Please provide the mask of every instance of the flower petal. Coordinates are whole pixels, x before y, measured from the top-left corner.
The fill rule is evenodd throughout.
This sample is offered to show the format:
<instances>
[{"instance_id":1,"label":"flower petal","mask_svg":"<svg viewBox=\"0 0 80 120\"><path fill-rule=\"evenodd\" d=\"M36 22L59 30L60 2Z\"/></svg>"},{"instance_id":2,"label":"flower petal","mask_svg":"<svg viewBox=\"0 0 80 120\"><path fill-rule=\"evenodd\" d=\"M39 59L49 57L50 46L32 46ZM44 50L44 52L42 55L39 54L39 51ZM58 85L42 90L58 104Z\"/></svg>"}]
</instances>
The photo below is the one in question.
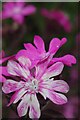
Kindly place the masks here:
<instances>
[{"instance_id":1,"label":"flower petal","mask_svg":"<svg viewBox=\"0 0 80 120\"><path fill-rule=\"evenodd\" d=\"M5 81L3 85L2 89L4 93L10 93L18 90L23 87L23 86L22 82L17 82L13 80L8 79L8 80Z\"/></svg>"},{"instance_id":2,"label":"flower petal","mask_svg":"<svg viewBox=\"0 0 80 120\"><path fill-rule=\"evenodd\" d=\"M4 4L3 7L2 15L2 19L4 19L8 18L12 16L12 12L15 5L14 2L8 2Z\"/></svg>"},{"instance_id":3,"label":"flower petal","mask_svg":"<svg viewBox=\"0 0 80 120\"><path fill-rule=\"evenodd\" d=\"M59 75L62 71L64 66L63 63L59 62L58 62L54 64L47 69L42 77L43 80L46 80L50 78L51 77Z\"/></svg>"},{"instance_id":4,"label":"flower petal","mask_svg":"<svg viewBox=\"0 0 80 120\"><path fill-rule=\"evenodd\" d=\"M3 9L7 10L6 11L14 8L15 5L14 2L8 2L3 5Z\"/></svg>"},{"instance_id":5,"label":"flower petal","mask_svg":"<svg viewBox=\"0 0 80 120\"><path fill-rule=\"evenodd\" d=\"M45 73L46 69L48 66L48 65L52 58L52 56L49 56L49 57L40 63L37 64L35 68L36 68L36 70L35 75L38 80L44 73Z\"/></svg>"},{"instance_id":6,"label":"flower petal","mask_svg":"<svg viewBox=\"0 0 80 120\"><path fill-rule=\"evenodd\" d=\"M68 101L67 100L66 96L64 96L64 95L53 91L52 89L50 90L46 88L46 89L43 88L44 93L47 98L48 98L54 103L59 105L64 104Z\"/></svg>"},{"instance_id":7,"label":"flower petal","mask_svg":"<svg viewBox=\"0 0 80 120\"><path fill-rule=\"evenodd\" d=\"M67 83L65 81L61 80L54 80L51 84L51 88L52 86L53 90L58 91L65 93L67 93L69 91L69 87Z\"/></svg>"},{"instance_id":8,"label":"flower petal","mask_svg":"<svg viewBox=\"0 0 80 120\"><path fill-rule=\"evenodd\" d=\"M11 60L12 61L9 61L7 66L8 72L8 73L12 75L19 76L26 78L28 78L29 74L30 76L30 72L27 67L26 69L22 67L16 62Z\"/></svg>"},{"instance_id":9,"label":"flower petal","mask_svg":"<svg viewBox=\"0 0 80 120\"><path fill-rule=\"evenodd\" d=\"M48 91L47 93L47 97L54 103L59 105L67 103L67 99L66 96L65 96L62 94L54 92Z\"/></svg>"},{"instance_id":10,"label":"flower petal","mask_svg":"<svg viewBox=\"0 0 80 120\"><path fill-rule=\"evenodd\" d=\"M0 75L0 82L4 82L3 83L7 80L6 79L4 76Z\"/></svg>"},{"instance_id":11,"label":"flower petal","mask_svg":"<svg viewBox=\"0 0 80 120\"><path fill-rule=\"evenodd\" d=\"M19 57L23 56L30 59L31 61L31 67L34 67L37 63L39 60L38 61L38 56L36 56L40 54L35 55L35 52L33 51L29 52L31 51L25 50L20 50L16 55L16 57L17 61ZM26 44L25 43L25 45L26 45Z\"/></svg>"},{"instance_id":12,"label":"flower petal","mask_svg":"<svg viewBox=\"0 0 80 120\"><path fill-rule=\"evenodd\" d=\"M33 59L34 60L39 58L37 58L39 55L39 53L38 53L36 48L30 43L26 43L28 44L24 44L24 46L27 50L27 53L29 57Z\"/></svg>"},{"instance_id":13,"label":"flower petal","mask_svg":"<svg viewBox=\"0 0 80 120\"><path fill-rule=\"evenodd\" d=\"M50 43L49 48L49 52L53 54L54 55L60 47L61 41L57 38L53 38Z\"/></svg>"},{"instance_id":14,"label":"flower petal","mask_svg":"<svg viewBox=\"0 0 80 120\"><path fill-rule=\"evenodd\" d=\"M31 101L29 113L29 117L32 119L40 118L40 113L41 115L40 110L40 106L37 98L36 95L32 95L31 97L32 101Z\"/></svg>"},{"instance_id":15,"label":"flower petal","mask_svg":"<svg viewBox=\"0 0 80 120\"><path fill-rule=\"evenodd\" d=\"M67 39L66 38L62 38L61 41L60 47L66 43L67 41Z\"/></svg>"},{"instance_id":16,"label":"flower petal","mask_svg":"<svg viewBox=\"0 0 80 120\"><path fill-rule=\"evenodd\" d=\"M28 109L29 105L28 103L30 100L30 95L28 94L26 94L23 98L19 105L18 105L17 109L19 117L21 117L27 114Z\"/></svg>"},{"instance_id":17,"label":"flower petal","mask_svg":"<svg viewBox=\"0 0 80 120\"><path fill-rule=\"evenodd\" d=\"M20 24L22 24L24 20L24 16L23 16L19 14L13 14L12 16L13 20Z\"/></svg>"},{"instance_id":18,"label":"flower petal","mask_svg":"<svg viewBox=\"0 0 80 120\"><path fill-rule=\"evenodd\" d=\"M23 88L18 90L12 95L12 96L8 105L6 106L9 106L13 103L17 103L21 98L27 91Z\"/></svg>"},{"instance_id":19,"label":"flower petal","mask_svg":"<svg viewBox=\"0 0 80 120\"><path fill-rule=\"evenodd\" d=\"M25 68L29 67L28 68L31 66L31 62L30 59L24 56L20 56L18 59L19 63L22 64Z\"/></svg>"},{"instance_id":20,"label":"flower petal","mask_svg":"<svg viewBox=\"0 0 80 120\"><path fill-rule=\"evenodd\" d=\"M0 75L10 76L9 75L7 69L7 67L0 66Z\"/></svg>"},{"instance_id":21,"label":"flower petal","mask_svg":"<svg viewBox=\"0 0 80 120\"><path fill-rule=\"evenodd\" d=\"M36 35L34 37L34 43L37 48L39 53L42 53L46 52L45 49L44 41L43 40L40 36Z\"/></svg>"},{"instance_id":22,"label":"flower petal","mask_svg":"<svg viewBox=\"0 0 80 120\"><path fill-rule=\"evenodd\" d=\"M66 65L68 66L72 66L72 64L76 64L76 58L74 56L67 54L69 55L62 56L64 57L57 58L53 58L51 62L51 64L55 63L56 62L61 62Z\"/></svg>"},{"instance_id":23,"label":"flower petal","mask_svg":"<svg viewBox=\"0 0 80 120\"><path fill-rule=\"evenodd\" d=\"M28 57L27 55L27 51L23 49L19 51L16 55L16 57L17 61L19 57L23 56Z\"/></svg>"},{"instance_id":24,"label":"flower petal","mask_svg":"<svg viewBox=\"0 0 80 120\"><path fill-rule=\"evenodd\" d=\"M23 9L22 14L24 15L28 15L32 14L36 12L36 7L32 5L29 5Z\"/></svg>"}]
</instances>

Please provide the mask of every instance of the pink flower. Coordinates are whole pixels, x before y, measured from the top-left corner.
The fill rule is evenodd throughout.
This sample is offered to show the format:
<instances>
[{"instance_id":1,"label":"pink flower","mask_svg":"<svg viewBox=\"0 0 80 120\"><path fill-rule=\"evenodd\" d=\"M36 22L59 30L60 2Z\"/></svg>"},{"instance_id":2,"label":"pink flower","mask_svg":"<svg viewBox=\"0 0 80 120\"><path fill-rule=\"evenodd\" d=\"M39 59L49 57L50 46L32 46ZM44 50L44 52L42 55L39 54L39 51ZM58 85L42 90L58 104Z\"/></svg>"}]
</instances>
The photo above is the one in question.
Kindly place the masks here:
<instances>
[{"instance_id":1,"label":"pink flower","mask_svg":"<svg viewBox=\"0 0 80 120\"><path fill-rule=\"evenodd\" d=\"M24 55L26 57L27 56L32 62L32 66L36 65L37 63L42 61L46 59L46 58L50 56L53 57L62 45L66 43L67 39L66 38L62 38L61 40L58 38L53 38L50 43L48 52L46 52L44 43L43 39L39 36L35 35L34 38L34 42L35 46L34 46L30 43L23 44L25 45L23 46L27 49L25 50L21 50L16 54L16 58L17 60L19 56ZM50 65L56 62L64 62L62 63L68 66L72 66L71 65L76 63L76 58L73 56L69 54L68 54L64 56L59 58L54 58L50 61Z\"/></svg>"},{"instance_id":2,"label":"pink flower","mask_svg":"<svg viewBox=\"0 0 80 120\"><path fill-rule=\"evenodd\" d=\"M65 81L61 80L54 80L54 78L51 78L58 75L62 72L64 66L63 63L59 62L56 63L49 67L48 66L49 63L51 59L49 56L44 62L38 63L35 67L35 71L31 74L32 69L31 68L31 62L29 58L22 56L20 56L17 61L10 60L7 65L7 69L8 73L12 76L17 76L21 79L20 80L19 82L14 81L14 79L9 79L5 81L2 88L3 92L7 94L10 93L15 92L12 96L9 104L8 105L8 106L12 104L13 103L17 103L20 99L21 101L17 107L18 115L21 117L27 114L28 108L29 110L29 117L33 119L36 118L40 118L40 114L41 115L39 102L37 98L37 94L40 93L44 98L44 99L48 98L54 103L59 105L63 104L67 102L67 98L61 93L67 93L69 89L69 87L67 83Z\"/></svg>"},{"instance_id":3,"label":"pink flower","mask_svg":"<svg viewBox=\"0 0 80 120\"><path fill-rule=\"evenodd\" d=\"M64 12L60 10L55 10L57 9L50 10L50 11L44 8L44 9L41 10L41 13L42 15L50 20L55 20L59 25L63 27L66 32L71 32L72 26L68 15ZM53 27L53 29L54 29L54 28Z\"/></svg>"},{"instance_id":4,"label":"pink flower","mask_svg":"<svg viewBox=\"0 0 80 120\"><path fill-rule=\"evenodd\" d=\"M9 3L4 3L3 8L2 15L2 19L12 18L14 21L20 24L22 24L24 21L24 16L27 16L32 14L35 13L36 9L35 6L31 5L24 6L25 4L25 2L7 2Z\"/></svg>"}]
</instances>

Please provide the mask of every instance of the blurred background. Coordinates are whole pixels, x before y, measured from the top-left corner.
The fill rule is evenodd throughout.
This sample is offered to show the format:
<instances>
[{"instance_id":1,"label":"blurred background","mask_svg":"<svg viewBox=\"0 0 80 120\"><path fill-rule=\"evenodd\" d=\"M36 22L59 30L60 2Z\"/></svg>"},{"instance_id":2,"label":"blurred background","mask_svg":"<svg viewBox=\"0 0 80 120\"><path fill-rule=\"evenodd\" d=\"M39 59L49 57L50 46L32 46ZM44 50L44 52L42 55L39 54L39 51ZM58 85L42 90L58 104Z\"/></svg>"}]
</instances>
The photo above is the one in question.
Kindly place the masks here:
<instances>
[{"instance_id":1,"label":"blurred background","mask_svg":"<svg viewBox=\"0 0 80 120\"><path fill-rule=\"evenodd\" d=\"M78 93L79 95L79 84L80 82L78 80L78 69L80 72L80 68L78 66L78 62L79 55L78 57L78 52L80 52L79 48L80 44L80 26L79 22L80 18L80 7L79 9L80 3L76 2L30 2L31 3L27 2L29 3L25 3L25 6L30 5L28 4L33 5L36 7L36 11L34 14L27 16L24 17L24 21L23 24L19 24L16 22L11 18L3 19L2 22L2 29L0 29L0 36L2 32L2 49L6 52L6 56L9 56L17 53L19 50L24 48L23 45L25 43L31 42L33 45L34 35L38 35L42 37L44 41L46 46L46 50L48 50L49 44L52 38L57 37L61 39L64 37L68 38L67 39L67 43L63 46L62 46L54 57L59 57L69 53L70 54L74 55L77 59L77 64L72 66L73 67L65 67L63 72L60 78L64 80L69 84L70 88L70 90L67 95L68 99L69 100L67 104L61 106L51 103L53 102L47 101L47 107L44 107L43 111L42 109L42 113L41 120L56 120L60 118L64 118L67 119L71 118L75 120L78 120L79 118L79 109L78 109L80 105L79 98ZM9 101L7 96L3 94L2 103L3 103L2 108L2 117L5 118L18 118L18 116L16 110L16 106L14 105L7 107L6 106ZM2 5L2 10L4 9L3 7L5 3L1 3Z\"/></svg>"}]
</instances>

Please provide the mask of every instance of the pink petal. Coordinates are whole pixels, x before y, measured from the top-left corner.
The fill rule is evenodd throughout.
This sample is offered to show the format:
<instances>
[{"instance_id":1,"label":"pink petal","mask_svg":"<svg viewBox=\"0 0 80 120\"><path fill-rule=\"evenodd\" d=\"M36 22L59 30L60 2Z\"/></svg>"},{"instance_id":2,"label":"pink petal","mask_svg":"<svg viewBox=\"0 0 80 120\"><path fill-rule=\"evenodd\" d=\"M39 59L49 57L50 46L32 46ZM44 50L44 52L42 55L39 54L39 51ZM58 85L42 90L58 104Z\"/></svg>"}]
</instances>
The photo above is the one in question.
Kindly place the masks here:
<instances>
[{"instance_id":1,"label":"pink petal","mask_svg":"<svg viewBox=\"0 0 80 120\"><path fill-rule=\"evenodd\" d=\"M37 63L39 61L37 55L39 54L35 55L35 52L33 55L33 51L29 52L27 51L29 50L20 50L16 55L16 57L17 61L19 57L24 56L30 59L31 61L31 67L34 67Z\"/></svg>"},{"instance_id":2,"label":"pink petal","mask_svg":"<svg viewBox=\"0 0 80 120\"><path fill-rule=\"evenodd\" d=\"M29 52L33 53L35 56L37 53L38 55L37 50L31 43L27 43L25 44L24 45L24 46L28 51Z\"/></svg>"},{"instance_id":3,"label":"pink petal","mask_svg":"<svg viewBox=\"0 0 80 120\"><path fill-rule=\"evenodd\" d=\"M67 65L70 66L72 66L72 64L76 64L76 58L74 56L70 55L66 55L62 58L62 62Z\"/></svg>"},{"instance_id":4,"label":"pink petal","mask_svg":"<svg viewBox=\"0 0 80 120\"><path fill-rule=\"evenodd\" d=\"M67 39L66 38L62 38L61 41L60 47L66 43L67 41Z\"/></svg>"},{"instance_id":5,"label":"pink petal","mask_svg":"<svg viewBox=\"0 0 80 120\"><path fill-rule=\"evenodd\" d=\"M3 5L2 18L4 19L12 17L12 12L15 6L15 3L13 2L8 2Z\"/></svg>"},{"instance_id":6,"label":"pink petal","mask_svg":"<svg viewBox=\"0 0 80 120\"><path fill-rule=\"evenodd\" d=\"M1 18L2 16L2 19L6 19L11 17L12 15L12 11L8 10L10 11L2 11L1 15L2 14Z\"/></svg>"},{"instance_id":7,"label":"pink petal","mask_svg":"<svg viewBox=\"0 0 80 120\"><path fill-rule=\"evenodd\" d=\"M44 93L47 98L48 98L54 103L59 105L64 104L68 101L67 100L66 96L64 96L64 95L53 91L53 89L49 89L45 88L45 85L44 88L42 88L43 95Z\"/></svg>"},{"instance_id":8,"label":"pink petal","mask_svg":"<svg viewBox=\"0 0 80 120\"><path fill-rule=\"evenodd\" d=\"M31 98L32 100L30 105L29 116L31 119L34 119L37 118L35 119L40 118L40 113L41 115L40 111L40 107L39 102L36 96L37 95L32 94L34 95L31 95Z\"/></svg>"},{"instance_id":9,"label":"pink petal","mask_svg":"<svg viewBox=\"0 0 80 120\"><path fill-rule=\"evenodd\" d=\"M67 103L67 99L66 96L65 96L62 94L54 92L52 92L49 90L48 89L47 96L53 103L60 105Z\"/></svg>"},{"instance_id":10,"label":"pink petal","mask_svg":"<svg viewBox=\"0 0 80 120\"><path fill-rule=\"evenodd\" d=\"M24 46L27 50L26 53L27 51L27 55L31 60L35 60L39 59L39 54L37 50L32 44L28 43L26 44L24 44Z\"/></svg>"},{"instance_id":11,"label":"pink petal","mask_svg":"<svg viewBox=\"0 0 80 120\"><path fill-rule=\"evenodd\" d=\"M43 40L40 36L36 35L34 37L34 43L37 48L39 53L42 53L46 52L45 49L44 41Z\"/></svg>"},{"instance_id":12,"label":"pink petal","mask_svg":"<svg viewBox=\"0 0 80 120\"><path fill-rule=\"evenodd\" d=\"M23 56L28 57L27 55L27 51L25 50L20 50L16 55L16 57L17 61L19 57Z\"/></svg>"},{"instance_id":13,"label":"pink petal","mask_svg":"<svg viewBox=\"0 0 80 120\"><path fill-rule=\"evenodd\" d=\"M46 80L50 78L51 77L59 75L62 71L64 66L63 63L59 62L58 62L54 64L47 69L42 77L43 80Z\"/></svg>"},{"instance_id":14,"label":"pink petal","mask_svg":"<svg viewBox=\"0 0 80 120\"><path fill-rule=\"evenodd\" d=\"M52 86L53 90L61 92L66 93L69 91L69 87L67 83L65 81L61 80L54 80L52 84L51 82L51 88Z\"/></svg>"},{"instance_id":15,"label":"pink petal","mask_svg":"<svg viewBox=\"0 0 80 120\"><path fill-rule=\"evenodd\" d=\"M52 58L52 56L49 56L48 58L40 63L39 63L34 67L36 68L35 77L38 79L44 74L48 66L48 65Z\"/></svg>"},{"instance_id":16,"label":"pink petal","mask_svg":"<svg viewBox=\"0 0 80 120\"><path fill-rule=\"evenodd\" d=\"M4 93L10 93L18 90L23 87L23 84L21 82L17 82L9 79L5 81L3 85L2 89Z\"/></svg>"},{"instance_id":17,"label":"pink petal","mask_svg":"<svg viewBox=\"0 0 80 120\"><path fill-rule=\"evenodd\" d=\"M18 23L18 24L22 24L24 21L24 16L19 14L14 14L12 17L14 21Z\"/></svg>"},{"instance_id":18,"label":"pink petal","mask_svg":"<svg viewBox=\"0 0 80 120\"><path fill-rule=\"evenodd\" d=\"M31 66L31 62L30 59L24 56L20 56L18 59L19 63L22 64L25 68L29 67L28 68Z\"/></svg>"},{"instance_id":19,"label":"pink petal","mask_svg":"<svg viewBox=\"0 0 80 120\"><path fill-rule=\"evenodd\" d=\"M30 74L30 72L27 67L26 69L20 66L17 62L13 61L9 61L7 67L8 73L12 75L17 76L23 77L27 79Z\"/></svg>"},{"instance_id":20,"label":"pink petal","mask_svg":"<svg viewBox=\"0 0 80 120\"><path fill-rule=\"evenodd\" d=\"M49 48L49 52L53 54L54 55L60 47L61 43L61 41L57 38L53 38L50 43Z\"/></svg>"},{"instance_id":21,"label":"pink petal","mask_svg":"<svg viewBox=\"0 0 80 120\"><path fill-rule=\"evenodd\" d=\"M7 69L9 74L16 76L19 76L20 74L19 64L17 62L13 61L9 61L7 65Z\"/></svg>"},{"instance_id":22,"label":"pink petal","mask_svg":"<svg viewBox=\"0 0 80 120\"><path fill-rule=\"evenodd\" d=\"M1 65L0 69L0 73L1 75L10 76L10 75L7 70L7 67L2 67Z\"/></svg>"},{"instance_id":23,"label":"pink petal","mask_svg":"<svg viewBox=\"0 0 80 120\"><path fill-rule=\"evenodd\" d=\"M24 15L28 15L32 14L36 12L36 7L32 5L29 5L23 9L22 14Z\"/></svg>"},{"instance_id":24,"label":"pink petal","mask_svg":"<svg viewBox=\"0 0 80 120\"><path fill-rule=\"evenodd\" d=\"M74 56L67 54L69 55L62 56L64 57L57 58L53 58L53 61L52 59L51 64L53 64L55 62L61 62L66 65L68 66L72 66L72 64L76 64L76 58Z\"/></svg>"},{"instance_id":25,"label":"pink petal","mask_svg":"<svg viewBox=\"0 0 80 120\"><path fill-rule=\"evenodd\" d=\"M17 109L19 117L21 117L27 114L28 109L29 105L28 103L30 100L30 95L28 94L26 94L23 98L19 105L18 105Z\"/></svg>"},{"instance_id":26,"label":"pink petal","mask_svg":"<svg viewBox=\"0 0 80 120\"><path fill-rule=\"evenodd\" d=\"M4 76L0 75L0 82L4 82L3 83L7 80L6 79Z\"/></svg>"},{"instance_id":27,"label":"pink petal","mask_svg":"<svg viewBox=\"0 0 80 120\"><path fill-rule=\"evenodd\" d=\"M14 8L15 4L14 2L8 2L3 5L3 8L6 12L8 10L12 10Z\"/></svg>"},{"instance_id":28,"label":"pink petal","mask_svg":"<svg viewBox=\"0 0 80 120\"><path fill-rule=\"evenodd\" d=\"M12 96L8 105L6 106L9 106L13 103L17 103L21 98L27 91L23 88L18 90L12 95Z\"/></svg>"}]
</instances>

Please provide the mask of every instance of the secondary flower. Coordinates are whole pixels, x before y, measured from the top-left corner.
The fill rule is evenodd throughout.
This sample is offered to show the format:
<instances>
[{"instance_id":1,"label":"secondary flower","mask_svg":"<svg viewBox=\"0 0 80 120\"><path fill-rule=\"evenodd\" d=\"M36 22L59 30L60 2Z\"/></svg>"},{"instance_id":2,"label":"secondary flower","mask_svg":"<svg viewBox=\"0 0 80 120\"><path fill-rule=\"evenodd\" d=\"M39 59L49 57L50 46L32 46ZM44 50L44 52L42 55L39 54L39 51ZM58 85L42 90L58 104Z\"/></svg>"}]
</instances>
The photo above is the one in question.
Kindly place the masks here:
<instances>
[{"instance_id":1,"label":"secondary flower","mask_svg":"<svg viewBox=\"0 0 80 120\"><path fill-rule=\"evenodd\" d=\"M45 9L41 9L41 14L45 17L50 20L56 21L59 25L63 27L63 29L67 32L71 32L72 26L68 15L64 12L60 10L55 10L57 9L50 10L50 11L44 8ZM53 29L54 29L54 28L53 27Z\"/></svg>"},{"instance_id":2,"label":"secondary flower","mask_svg":"<svg viewBox=\"0 0 80 120\"><path fill-rule=\"evenodd\" d=\"M37 63L46 59L47 57L52 56L53 57L62 45L66 43L67 39L66 38L62 38L61 40L58 38L53 38L50 43L48 52L46 52L44 42L42 38L40 36L36 35L34 37L34 42L35 46L34 46L30 43L25 43L24 46L26 50L21 50L16 54L16 58L17 60L19 56L24 55L26 57L27 56L31 60L33 65L32 66L36 65ZM71 65L76 63L76 61L75 57L69 54L66 55L62 57L56 58L55 57L51 60L50 65L56 62L64 62L62 63L68 66L72 66Z\"/></svg>"},{"instance_id":3,"label":"secondary flower","mask_svg":"<svg viewBox=\"0 0 80 120\"><path fill-rule=\"evenodd\" d=\"M22 24L24 21L24 16L27 16L32 14L36 12L36 7L32 5L29 5L25 6L25 2L7 2L9 3L4 3L3 5L2 18L3 19L11 18L16 22L20 24Z\"/></svg>"},{"instance_id":4,"label":"secondary flower","mask_svg":"<svg viewBox=\"0 0 80 120\"><path fill-rule=\"evenodd\" d=\"M54 103L59 105L63 104L67 102L67 100L66 96L61 93L67 93L69 89L69 87L67 83L65 81L61 80L54 80L53 77L58 75L62 72L64 65L63 63L59 62L56 63L49 67L48 66L49 63L51 59L50 55L45 61L37 64L34 68L34 69L35 70L31 69L31 62L29 58L22 56L20 56L17 61L10 60L7 65L7 70L9 74L13 77L13 79L9 79L5 81L2 88L3 92L7 94L10 93L15 92L12 96L9 104L8 105L8 106L12 104L12 103L16 103L20 100L21 100L17 108L18 113L20 117L21 117L27 114L29 108L29 117L32 119L36 118L40 118L41 113L40 112L40 107L39 102L37 96L38 92L39 93L44 97L44 99L48 98ZM19 82L15 81L14 76L18 76L20 81Z\"/></svg>"}]
</instances>

